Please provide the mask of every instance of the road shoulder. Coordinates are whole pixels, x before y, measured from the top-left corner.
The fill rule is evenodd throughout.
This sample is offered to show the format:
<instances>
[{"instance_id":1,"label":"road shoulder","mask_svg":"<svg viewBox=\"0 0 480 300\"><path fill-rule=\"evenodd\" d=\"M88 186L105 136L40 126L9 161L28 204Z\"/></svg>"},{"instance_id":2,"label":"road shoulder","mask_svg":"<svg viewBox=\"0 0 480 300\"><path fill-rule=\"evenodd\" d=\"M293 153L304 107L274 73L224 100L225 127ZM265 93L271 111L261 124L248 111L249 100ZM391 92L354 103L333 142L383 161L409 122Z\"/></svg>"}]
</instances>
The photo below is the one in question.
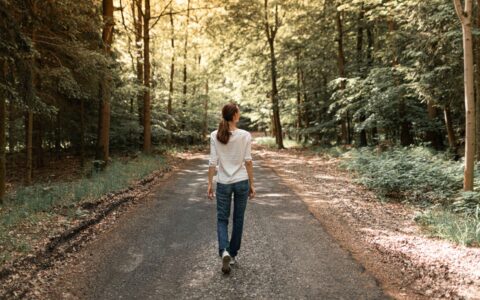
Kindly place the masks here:
<instances>
[{"instance_id":1,"label":"road shoulder","mask_svg":"<svg viewBox=\"0 0 480 300\"><path fill-rule=\"evenodd\" d=\"M339 160L299 150L272 151L260 147L256 154L263 159L264 165L269 167L284 180L287 185L299 195L307 205L311 213L318 219L329 234L376 278L386 293L397 299L463 298L474 299L480 297L478 288L480 281L479 275L475 268L480 260L480 250L453 245L448 242L430 238L423 233L413 220L415 213L414 208L396 203L380 203L373 193L354 183L350 174L338 168Z\"/></svg>"}]
</instances>

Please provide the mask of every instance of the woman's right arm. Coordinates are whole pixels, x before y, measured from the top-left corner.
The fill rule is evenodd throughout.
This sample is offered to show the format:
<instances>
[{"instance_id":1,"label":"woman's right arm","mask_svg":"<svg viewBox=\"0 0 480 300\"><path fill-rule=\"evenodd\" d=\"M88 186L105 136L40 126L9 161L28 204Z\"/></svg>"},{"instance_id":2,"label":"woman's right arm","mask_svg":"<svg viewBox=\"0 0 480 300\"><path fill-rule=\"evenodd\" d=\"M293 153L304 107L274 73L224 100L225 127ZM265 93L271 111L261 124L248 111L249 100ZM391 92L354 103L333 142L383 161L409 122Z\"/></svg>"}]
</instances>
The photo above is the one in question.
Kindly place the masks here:
<instances>
[{"instance_id":1,"label":"woman's right arm","mask_svg":"<svg viewBox=\"0 0 480 300\"><path fill-rule=\"evenodd\" d=\"M252 200L256 195L256 192L254 186L253 166L253 161L251 160L249 160L245 162L246 169L248 174L250 188L249 191L249 195Z\"/></svg>"}]
</instances>

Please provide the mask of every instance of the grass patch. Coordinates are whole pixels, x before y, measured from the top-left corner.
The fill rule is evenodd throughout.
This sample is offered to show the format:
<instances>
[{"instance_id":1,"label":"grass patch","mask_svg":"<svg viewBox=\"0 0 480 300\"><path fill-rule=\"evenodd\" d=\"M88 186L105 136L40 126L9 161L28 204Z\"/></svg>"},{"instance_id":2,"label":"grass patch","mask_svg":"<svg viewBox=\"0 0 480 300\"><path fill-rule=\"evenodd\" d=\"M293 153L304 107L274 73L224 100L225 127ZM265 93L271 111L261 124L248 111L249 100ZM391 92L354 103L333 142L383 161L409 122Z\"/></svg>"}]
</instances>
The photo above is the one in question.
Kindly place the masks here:
<instances>
[{"instance_id":1,"label":"grass patch","mask_svg":"<svg viewBox=\"0 0 480 300\"><path fill-rule=\"evenodd\" d=\"M274 137L255 137L255 142L270 149L275 149L277 148L276 141ZM302 148L303 146L302 144L294 140L288 139L284 139L283 141L285 148Z\"/></svg>"},{"instance_id":2,"label":"grass patch","mask_svg":"<svg viewBox=\"0 0 480 300\"><path fill-rule=\"evenodd\" d=\"M462 214L456 213L443 209L429 210L417 216L415 219L419 224L423 226L434 236L449 240L462 245L469 246L480 246L480 207L478 207L475 214Z\"/></svg>"},{"instance_id":3,"label":"grass patch","mask_svg":"<svg viewBox=\"0 0 480 300\"><path fill-rule=\"evenodd\" d=\"M21 187L8 196L5 203L1 208L0 215L0 264L10 258L9 252L28 252L29 248L27 243L8 233L13 231L15 235L23 229L17 227L35 227L38 222L50 217L55 208L61 206L67 208L63 214L70 219L82 216L82 211L77 210L75 204L84 201L97 199L106 194L125 188L165 165L166 161L163 156L142 155L127 161L118 159L114 159L104 172L93 173L89 176L70 182L60 182L44 184L39 184L27 187Z\"/></svg>"},{"instance_id":4,"label":"grass patch","mask_svg":"<svg viewBox=\"0 0 480 300\"><path fill-rule=\"evenodd\" d=\"M348 150L344 147L338 146L334 146L330 147L326 146L313 146L309 148L314 152L323 154L332 157L336 158L340 157L350 150Z\"/></svg>"},{"instance_id":5,"label":"grass patch","mask_svg":"<svg viewBox=\"0 0 480 300\"><path fill-rule=\"evenodd\" d=\"M158 157L141 155L135 159L125 162L114 160L104 172L94 173L89 178L83 178L73 182L63 182L48 184L40 184L27 187L21 187L8 197L5 206L9 213L0 215L0 225L14 225L19 219L25 218L36 212L44 212L49 211L51 207L58 205L66 205L88 199L96 199L103 195L126 187L133 182L142 178L164 165L165 161L163 157Z\"/></svg>"}]
</instances>

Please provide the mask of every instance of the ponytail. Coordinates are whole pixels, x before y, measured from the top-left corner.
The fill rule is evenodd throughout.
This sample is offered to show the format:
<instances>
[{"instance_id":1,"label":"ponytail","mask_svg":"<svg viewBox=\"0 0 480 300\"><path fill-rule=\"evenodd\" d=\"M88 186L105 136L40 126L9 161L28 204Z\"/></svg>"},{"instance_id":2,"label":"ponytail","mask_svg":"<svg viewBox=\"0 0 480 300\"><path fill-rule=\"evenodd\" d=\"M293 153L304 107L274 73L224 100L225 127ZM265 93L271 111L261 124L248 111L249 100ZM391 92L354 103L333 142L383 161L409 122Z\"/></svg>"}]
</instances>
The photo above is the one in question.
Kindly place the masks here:
<instances>
[{"instance_id":1,"label":"ponytail","mask_svg":"<svg viewBox=\"0 0 480 300\"><path fill-rule=\"evenodd\" d=\"M231 134L229 130L229 126L228 121L227 121L224 119L222 119L219 124L219 126L217 134L217 138L221 143L226 144L228 143L229 139Z\"/></svg>"},{"instance_id":2,"label":"ponytail","mask_svg":"<svg viewBox=\"0 0 480 300\"><path fill-rule=\"evenodd\" d=\"M240 111L237 105L233 103L230 103L225 105L224 106L222 110L222 119L219 124L217 135L217 140L224 144L227 144L229 140L231 133L229 130L229 124L228 122L233 120L233 116Z\"/></svg>"}]
</instances>

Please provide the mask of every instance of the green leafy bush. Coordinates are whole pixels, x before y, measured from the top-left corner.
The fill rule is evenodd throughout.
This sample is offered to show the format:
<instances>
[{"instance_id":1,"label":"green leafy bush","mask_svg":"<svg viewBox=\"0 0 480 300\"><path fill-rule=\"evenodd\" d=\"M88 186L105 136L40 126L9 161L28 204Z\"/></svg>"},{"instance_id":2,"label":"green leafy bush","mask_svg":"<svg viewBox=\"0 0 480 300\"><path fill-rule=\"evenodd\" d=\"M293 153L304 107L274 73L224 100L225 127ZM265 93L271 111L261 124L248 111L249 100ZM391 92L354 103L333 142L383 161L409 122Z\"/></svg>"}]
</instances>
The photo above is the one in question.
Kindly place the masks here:
<instances>
[{"instance_id":1,"label":"green leafy bush","mask_svg":"<svg viewBox=\"0 0 480 300\"><path fill-rule=\"evenodd\" d=\"M370 149L353 150L345 154L346 159L342 165L349 170L355 171L359 176L357 181L373 190L384 199L389 199L405 200L421 204L425 204L441 202L445 203L460 191L462 185L463 165L458 162L448 160L442 155L423 147L412 147L408 148L398 148L377 154L374 150Z\"/></svg>"},{"instance_id":2,"label":"green leafy bush","mask_svg":"<svg viewBox=\"0 0 480 300\"><path fill-rule=\"evenodd\" d=\"M474 192L464 192L460 193L460 194L451 205L453 212L462 213L472 215L477 212L480 207L480 192L476 191L472 191Z\"/></svg>"}]
</instances>

